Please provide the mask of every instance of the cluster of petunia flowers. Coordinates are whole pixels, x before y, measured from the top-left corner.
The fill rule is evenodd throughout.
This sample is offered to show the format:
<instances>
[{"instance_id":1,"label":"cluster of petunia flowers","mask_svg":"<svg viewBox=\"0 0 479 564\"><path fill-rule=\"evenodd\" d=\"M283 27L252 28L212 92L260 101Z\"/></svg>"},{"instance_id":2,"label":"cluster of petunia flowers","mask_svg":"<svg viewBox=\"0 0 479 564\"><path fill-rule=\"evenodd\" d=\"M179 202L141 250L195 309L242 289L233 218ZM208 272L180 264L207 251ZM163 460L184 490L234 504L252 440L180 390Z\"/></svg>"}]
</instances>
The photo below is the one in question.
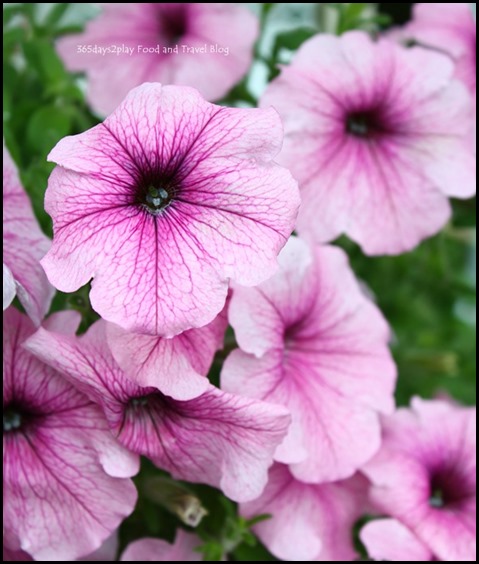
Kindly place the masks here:
<instances>
[{"instance_id":1,"label":"cluster of petunia flowers","mask_svg":"<svg viewBox=\"0 0 479 564\"><path fill-rule=\"evenodd\" d=\"M409 49L387 38L374 43L365 32L350 32L340 38L321 34L305 43L263 96L259 109L229 108L208 103L197 90L181 84L192 82L210 99L225 93L213 88L223 70L208 61L196 85L190 59L161 59L153 77L180 84L166 87L154 82L135 87L103 122L82 134L62 139L48 156L55 165L46 191L45 206L54 223L52 244L41 232L10 155L4 147L4 436L4 560L114 560L117 551L115 531L136 506L137 494L133 481L142 455L177 479L214 486L237 503L243 516L271 515L255 527L256 534L277 559L297 561L351 561L358 557L353 541L353 527L362 515L374 515L360 536L373 559L475 561L475 411L446 401L414 399L410 408L395 409L396 368L388 346L392 331L366 289L356 280L344 252L330 243L344 232L369 254L401 254L440 230L450 218L449 196L467 198L475 194L472 84L462 62L470 53L460 43L462 27L476 31L467 4L433 4L439 11L420 5L410 30L422 45ZM128 4L112 12L109 7L86 33L107 44L111 28L120 36L152 25L151 7L164 11L165 45L200 28L213 35L227 31L218 22L229 20L228 40L242 42L237 61L228 61L225 91L246 71L257 23L237 6L206 4ZM126 548L120 560L199 561L199 538L179 529L174 546L159 539L140 539ZM74 292L91 281L90 305L102 318L78 336L80 317L69 310L47 316L54 290ZM116 95L127 82L125 71L109 74L95 64L91 69L91 99L109 111L108 80ZM220 389L207 380L216 352L222 349L228 324L233 328L237 345L222 365ZM451 56L437 51L447 49L449 34L457 38ZM130 80L146 78L139 64ZM10 305L16 295L27 314Z\"/></svg>"}]
</instances>

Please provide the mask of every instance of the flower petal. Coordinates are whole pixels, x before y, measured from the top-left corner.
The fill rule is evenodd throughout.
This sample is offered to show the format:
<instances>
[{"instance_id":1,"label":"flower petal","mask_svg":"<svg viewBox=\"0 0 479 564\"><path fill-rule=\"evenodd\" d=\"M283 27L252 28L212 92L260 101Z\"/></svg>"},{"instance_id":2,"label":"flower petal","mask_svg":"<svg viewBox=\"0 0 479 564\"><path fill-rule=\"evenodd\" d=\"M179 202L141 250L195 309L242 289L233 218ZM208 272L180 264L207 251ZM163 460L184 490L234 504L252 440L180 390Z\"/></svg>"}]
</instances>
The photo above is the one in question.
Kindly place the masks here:
<instances>
[{"instance_id":1,"label":"flower petal","mask_svg":"<svg viewBox=\"0 0 479 564\"><path fill-rule=\"evenodd\" d=\"M387 344L390 335L386 322L378 310L363 294L349 267L345 253L332 247L316 248L313 253L303 241L293 237L281 255L282 268L276 276L254 289L234 292L230 309L230 319L241 346L256 353L265 353L259 359L242 351L234 351L225 362L221 377L222 387L228 391L286 406L294 417L288 436L276 453L276 460L290 464L294 476L306 482L321 483L350 477L378 451L380 444L379 412L390 413L394 408L393 394L396 372ZM263 332L266 339L255 338ZM311 264L305 268L312 256Z\"/></svg>"},{"instance_id":2,"label":"flower petal","mask_svg":"<svg viewBox=\"0 0 479 564\"><path fill-rule=\"evenodd\" d=\"M227 394L210 385L205 393L196 399L181 402L165 396L153 388L142 388L131 381L116 364L107 345L104 322L97 322L82 338L73 338L39 329L28 342L28 348L44 361L66 374L77 387L102 406L111 428L122 444L134 452L148 456L159 466L173 474L178 479L209 484L221 488L232 500L243 501L253 499L260 494L267 481L267 471L272 462L274 453L286 434L290 421L289 413L283 408Z\"/></svg>"},{"instance_id":3,"label":"flower petal","mask_svg":"<svg viewBox=\"0 0 479 564\"><path fill-rule=\"evenodd\" d=\"M393 561L408 562L429 561L433 560L433 554L415 537L413 533L398 521L391 519L384 519L371 522L365 526L361 533L361 540L366 547L370 556L375 560L380 561Z\"/></svg>"},{"instance_id":4,"label":"flower petal","mask_svg":"<svg viewBox=\"0 0 479 564\"><path fill-rule=\"evenodd\" d=\"M179 400L188 400L200 396L207 390L209 383L206 377L216 351L222 348L227 324L226 314L221 314L210 324L200 329L189 330L172 339L129 333L117 326L109 323L107 331L108 340L113 356L128 378L143 387L156 387L164 394Z\"/></svg>"},{"instance_id":5,"label":"flower petal","mask_svg":"<svg viewBox=\"0 0 479 564\"><path fill-rule=\"evenodd\" d=\"M152 538L147 538L136 541L130 544L125 550L121 557L120 561L167 561L171 562L176 561L202 561L201 552L195 551L201 544L201 540L194 535L178 530L177 537L174 545L170 545L166 541Z\"/></svg>"},{"instance_id":6,"label":"flower petal","mask_svg":"<svg viewBox=\"0 0 479 564\"><path fill-rule=\"evenodd\" d=\"M355 560L356 556L352 541L351 529L364 509L366 499L367 483L363 478L356 477L346 482L316 486L305 484L294 479L287 467L277 464L271 470L268 485L261 497L254 501L241 505L241 514L248 519L261 515L271 515L270 519L264 521L255 526L254 530L261 540L278 559L294 561L346 561Z\"/></svg>"},{"instance_id":7,"label":"flower petal","mask_svg":"<svg viewBox=\"0 0 479 564\"><path fill-rule=\"evenodd\" d=\"M49 249L51 241L42 233L34 214L31 204L21 185L16 167L4 144L3 151L3 250L4 265L8 268L6 281L4 273L4 308L6 303L11 303L14 288L12 282L12 275L16 283L16 291L23 306L36 325L39 325L47 312L54 294L54 290L49 284L39 261Z\"/></svg>"},{"instance_id":8,"label":"flower petal","mask_svg":"<svg viewBox=\"0 0 479 564\"><path fill-rule=\"evenodd\" d=\"M93 307L105 319L133 332L172 337L188 329L202 327L213 320L225 304L229 279L251 287L268 278L277 266L277 256L293 229L299 204L297 187L289 172L271 162L281 147L282 129L278 115L272 110L247 110L214 106L206 102L192 89L146 84L131 92L122 105L104 123L78 136L65 138L51 151L50 158L59 165L51 175L45 201L46 209L53 219L55 236L52 248L42 263L54 285L63 291L73 291L93 278L91 300ZM159 215L148 213L135 199L136 184L143 175L160 169L178 179L178 187L169 206Z\"/></svg>"},{"instance_id":9,"label":"flower petal","mask_svg":"<svg viewBox=\"0 0 479 564\"><path fill-rule=\"evenodd\" d=\"M3 310L5 310L12 302L16 294L16 290L15 281L11 272L9 268L3 263Z\"/></svg>"},{"instance_id":10,"label":"flower petal","mask_svg":"<svg viewBox=\"0 0 479 564\"><path fill-rule=\"evenodd\" d=\"M90 553L98 547L133 509L136 501L136 490L131 480L112 477L121 474L130 476L138 469L136 457L131 455L116 442L100 409L57 373L30 355L21 345L34 330L33 324L13 308L4 313L4 407L16 409L18 404L28 411L20 429L4 432L4 488L5 492L4 515L5 530L19 539L21 549L30 554L37 560L70 560Z\"/></svg>"},{"instance_id":11,"label":"flower petal","mask_svg":"<svg viewBox=\"0 0 479 564\"><path fill-rule=\"evenodd\" d=\"M289 168L299 181L303 203L296 227L301 236L313 242L324 243L335 239L344 233L357 242L367 254L398 254L410 250L445 226L452 213L446 196L468 198L476 193L475 158L470 146L469 133L471 126L472 104L466 89L454 79L454 65L449 57L426 49L405 49L387 40L375 42L364 32L350 32L338 38L322 34L304 43L291 63L269 86L261 101L263 107L275 106L285 123L285 142L279 161ZM350 131L352 127L358 119L360 131Z\"/></svg>"}]
</instances>

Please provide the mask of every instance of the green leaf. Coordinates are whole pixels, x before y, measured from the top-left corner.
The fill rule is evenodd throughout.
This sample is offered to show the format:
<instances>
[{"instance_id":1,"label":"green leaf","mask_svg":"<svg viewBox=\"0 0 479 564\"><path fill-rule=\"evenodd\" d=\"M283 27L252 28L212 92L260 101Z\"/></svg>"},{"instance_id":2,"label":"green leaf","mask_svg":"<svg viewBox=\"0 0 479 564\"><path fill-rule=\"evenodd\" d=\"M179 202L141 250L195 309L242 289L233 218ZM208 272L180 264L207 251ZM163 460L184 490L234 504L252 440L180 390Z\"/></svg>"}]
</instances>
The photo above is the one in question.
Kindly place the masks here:
<instances>
[{"instance_id":1,"label":"green leaf","mask_svg":"<svg viewBox=\"0 0 479 564\"><path fill-rule=\"evenodd\" d=\"M275 3L262 3L262 17L263 21L267 18L272 9L275 5Z\"/></svg>"},{"instance_id":2,"label":"green leaf","mask_svg":"<svg viewBox=\"0 0 479 564\"><path fill-rule=\"evenodd\" d=\"M223 549L220 543L213 541L210 542L206 543L198 549L198 553L199 552L203 554L203 561L222 561L223 557Z\"/></svg>"},{"instance_id":3,"label":"green leaf","mask_svg":"<svg viewBox=\"0 0 479 564\"><path fill-rule=\"evenodd\" d=\"M476 204L477 202L476 198L469 200L457 200L453 201L454 211L454 215L453 222L455 227L468 228L475 227L477 220L476 216L477 212Z\"/></svg>"},{"instance_id":4,"label":"green leaf","mask_svg":"<svg viewBox=\"0 0 479 564\"><path fill-rule=\"evenodd\" d=\"M369 5L369 3L351 3L345 8L344 12L345 16L344 17L351 21L358 19Z\"/></svg>"},{"instance_id":5,"label":"green leaf","mask_svg":"<svg viewBox=\"0 0 479 564\"><path fill-rule=\"evenodd\" d=\"M3 32L3 38L4 56L11 50L15 48L23 42L26 36L26 32L24 28L20 27L13 27Z\"/></svg>"},{"instance_id":6,"label":"green leaf","mask_svg":"<svg viewBox=\"0 0 479 564\"><path fill-rule=\"evenodd\" d=\"M49 28L55 28L64 15L70 7L70 3L53 3L51 9L47 15L45 19L45 26Z\"/></svg>"},{"instance_id":7,"label":"green leaf","mask_svg":"<svg viewBox=\"0 0 479 564\"><path fill-rule=\"evenodd\" d=\"M235 560L240 561L277 561L277 559L270 554L263 545L258 542L254 547L249 546L245 544L241 545L234 551L233 555Z\"/></svg>"},{"instance_id":8,"label":"green leaf","mask_svg":"<svg viewBox=\"0 0 479 564\"><path fill-rule=\"evenodd\" d=\"M38 109L33 115L27 127L27 141L34 150L46 155L50 150L60 139L69 134L71 125L71 117L66 111L54 106L47 106Z\"/></svg>"},{"instance_id":9,"label":"green leaf","mask_svg":"<svg viewBox=\"0 0 479 564\"><path fill-rule=\"evenodd\" d=\"M11 22L14 17L23 14L24 10L24 5L20 3L13 3L7 6L4 4L3 10L3 24L4 28Z\"/></svg>"},{"instance_id":10,"label":"green leaf","mask_svg":"<svg viewBox=\"0 0 479 564\"><path fill-rule=\"evenodd\" d=\"M64 67L52 44L47 39L34 39L23 44L25 56L29 65L37 72L45 86L57 85L61 83L70 81L70 77Z\"/></svg>"},{"instance_id":11,"label":"green leaf","mask_svg":"<svg viewBox=\"0 0 479 564\"><path fill-rule=\"evenodd\" d=\"M281 49L287 49L291 51L295 51L306 41L318 33L317 29L306 27L302 28L299 28L279 34L276 38L273 53L273 58L276 60Z\"/></svg>"},{"instance_id":12,"label":"green leaf","mask_svg":"<svg viewBox=\"0 0 479 564\"><path fill-rule=\"evenodd\" d=\"M262 514L250 519L246 522L248 528L251 528L260 523L271 519L273 515L267 514Z\"/></svg>"},{"instance_id":13,"label":"green leaf","mask_svg":"<svg viewBox=\"0 0 479 564\"><path fill-rule=\"evenodd\" d=\"M357 21L357 27L369 26L373 25L381 27L388 27L392 22L392 17L386 14L377 14L377 15L361 19Z\"/></svg>"}]
</instances>

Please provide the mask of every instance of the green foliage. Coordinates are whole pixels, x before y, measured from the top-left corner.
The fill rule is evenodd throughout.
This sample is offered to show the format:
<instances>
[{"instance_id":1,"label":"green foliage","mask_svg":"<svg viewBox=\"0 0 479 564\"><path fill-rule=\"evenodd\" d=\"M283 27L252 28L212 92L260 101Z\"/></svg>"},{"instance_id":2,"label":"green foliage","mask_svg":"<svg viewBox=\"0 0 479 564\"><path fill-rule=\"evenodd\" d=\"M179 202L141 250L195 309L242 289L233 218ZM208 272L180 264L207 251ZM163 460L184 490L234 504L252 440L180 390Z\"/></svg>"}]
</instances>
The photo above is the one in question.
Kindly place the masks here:
<instances>
[{"instance_id":1,"label":"green foliage","mask_svg":"<svg viewBox=\"0 0 479 564\"><path fill-rule=\"evenodd\" d=\"M338 12L337 25L337 32L339 35L351 30L355 30L360 29L374 32L386 27L392 23L390 16L386 14L375 14L372 3L327 3L326 5Z\"/></svg>"},{"instance_id":2,"label":"green foliage","mask_svg":"<svg viewBox=\"0 0 479 564\"><path fill-rule=\"evenodd\" d=\"M49 12L41 11L38 4L7 4L4 11L3 96L4 104L3 123L6 142L19 168L23 183L32 200L35 212L45 232L51 236L51 222L43 208L43 199L48 177L53 167L47 161L47 155L56 143L66 135L82 131L97 123L97 119L92 115L85 102L83 94L75 77L66 71L54 48L54 39L66 29L63 22L72 4L52 4Z\"/></svg>"},{"instance_id":3,"label":"green foliage","mask_svg":"<svg viewBox=\"0 0 479 564\"><path fill-rule=\"evenodd\" d=\"M277 35L273 51L273 59L277 61L280 53L283 48L291 51L295 51L306 41L318 33L317 28L304 27L306 28L297 28Z\"/></svg>"}]
</instances>

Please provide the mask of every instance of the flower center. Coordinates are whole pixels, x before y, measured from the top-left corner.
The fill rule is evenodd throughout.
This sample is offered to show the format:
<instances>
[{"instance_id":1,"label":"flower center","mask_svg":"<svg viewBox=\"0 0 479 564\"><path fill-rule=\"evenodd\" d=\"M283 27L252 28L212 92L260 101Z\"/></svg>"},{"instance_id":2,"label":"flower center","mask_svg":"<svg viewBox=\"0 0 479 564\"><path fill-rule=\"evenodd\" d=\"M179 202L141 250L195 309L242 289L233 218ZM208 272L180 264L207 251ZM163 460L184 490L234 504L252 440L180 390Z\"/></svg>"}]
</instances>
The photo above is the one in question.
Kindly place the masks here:
<instances>
[{"instance_id":1,"label":"flower center","mask_svg":"<svg viewBox=\"0 0 479 564\"><path fill-rule=\"evenodd\" d=\"M136 190L136 202L149 213L156 216L161 214L171 203L175 193L175 189L162 182L150 181L141 184Z\"/></svg>"},{"instance_id":2,"label":"flower center","mask_svg":"<svg viewBox=\"0 0 479 564\"><path fill-rule=\"evenodd\" d=\"M31 420L33 416L32 414L21 406L15 403L11 403L3 409L3 431L4 435L10 433L20 432L24 430L26 426Z\"/></svg>"},{"instance_id":3,"label":"flower center","mask_svg":"<svg viewBox=\"0 0 479 564\"><path fill-rule=\"evenodd\" d=\"M349 134L360 138L369 139L377 135L377 134L385 132L385 128L378 110L370 110L368 111L357 111L349 113L346 118L346 132Z\"/></svg>"},{"instance_id":4,"label":"flower center","mask_svg":"<svg viewBox=\"0 0 479 564\"><path fill-rule=\"evenodd\" d=\"M150 400L153 396L153 394L150 394L150 395L132 398L130 400L130 406L135 409L140 409L147 406Z\"/></svg>"},{"instance_id":5,"label":"flower center","mask_svg":"<svg viewBox=\"0 0 479 564\"><path fill-rule=\"evenodd\" d=\"M3 416L3 429L4 433L14 431L16 431L20 429L22 425L22 414L18 411L12 407L5 409Z\"/></svg>"},{"instance_id":6,"label":"flower center","mask_svg":"<svg viewBox=\"0 0 479 564\"><path fill-rule=\"evenodd\" d=\"M432 474L431 481L431 485L429 503L431 507L438 509L446 509L457 505L475 495L475 491L471 491L470 483L466 476L462 476L460 472L454 469L438 470Z\"/></svg>"},{"instance_id":7,"label":"flower center","mask_svg":"<svg viewBox=\"0 0 479 564\"><path fill-rule=\"evenodd\" d=\"M145 197L145 204L149 210L153 212L157 212L162 210L167 207L171 200L170 194L165 188L161 186L157 187L150 185L147 189Z\"/></svg>"},{"instance_id":8,"label":"flower center","mask_svg":"<svg viewBox=\"0 0 479 564\"><path fill-rule=\"evenodd\" d=\"M157 390L150 388L145 388L143 391L143 395L130 398L127 403L125 413L127 413L135 419L145 417L150 417L156 413L161 414L168 412L175 402Z\"/></svg>"},{"instance_id":9,"label":"flower center","mask_svg":"<svg viewBox=\"0 0 479 564\"><path fill-rule=\"evenodd\" d=\"M179 4L167 6L163 5L159 17L159 30L160 38L168 47L176 45L181 38L185 36L188 30L188 21L186 8L186 4L179 3Z\"/></svg>"}]
</instances>

